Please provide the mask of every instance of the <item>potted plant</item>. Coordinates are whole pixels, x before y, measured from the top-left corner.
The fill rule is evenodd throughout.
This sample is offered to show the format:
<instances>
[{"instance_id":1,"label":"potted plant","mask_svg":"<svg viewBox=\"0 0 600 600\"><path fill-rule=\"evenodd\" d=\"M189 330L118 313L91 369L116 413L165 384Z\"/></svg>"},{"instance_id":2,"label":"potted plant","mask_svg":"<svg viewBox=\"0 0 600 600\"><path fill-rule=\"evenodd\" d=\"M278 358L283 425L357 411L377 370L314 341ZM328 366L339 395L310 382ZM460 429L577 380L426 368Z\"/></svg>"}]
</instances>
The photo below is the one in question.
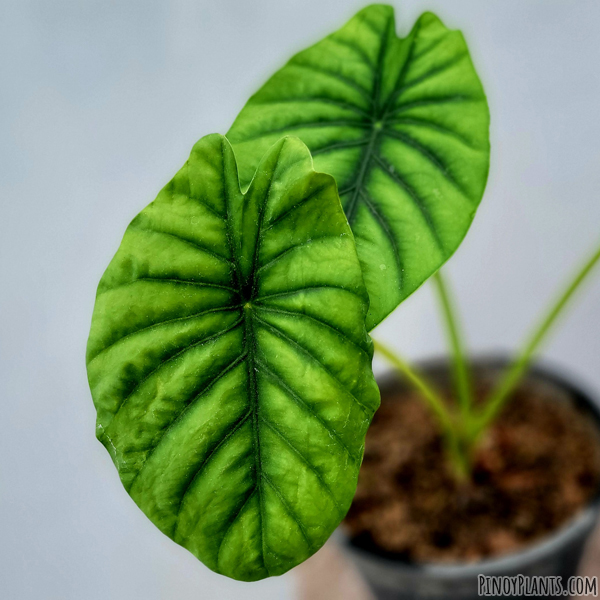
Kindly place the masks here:
<instances>
[{"instance_id":1,"label":"potted plant","mask_svg":"<svg viewBox=\"0 0 600 600\"><path fill-rule=\"evenodd\" d=\"M367 326L369 331L446 260L466 231L485 187L489 157L488 125L489 117L485 96L460 32L447 30L433 14L424 13L404 40L396 37L392 8L378 5L365 8L340 30L295 56L249 100L227 135L251 170L260 152L280 133L295 133L308 145L319 168L335 175L346 214L354 233L358 253L371 303ZM495 542L484 551L465 546L462 555L450 552L457 544L452 527L433 523L417 531L411 521L417 511L425 523L437 514L419 509L419 502L432 503L448 520L467 519L470 510L519 511L490 484L472 482L474 477L492 477L481 462L511 458L492 456L490 429L505 428L511 411L502 412L529 368L532 357L558 314L600 257L597 251L573 280L514 361L503 358L468 365L444 280L438 272L433 279L439 292L453 350L453 362L426 365L424 378L391 351L375 341L375 348L394 365L405 383L384 379L380 384L384 401L367 438L367 452L357 496L346 522L354 538L344 540L373 586L386 598L435 593L450 598L477 595L477 575L486 569L495 574L523 572L572 575L597 512L592 508L571 525L570 534L558 533L563 549L552 543L513 559L457 566L407 566L406 561L471 563L486 556L520 550L527 542L506 538L515 533L489 521L484 527L496 527ZM385 396L399 395L398 388L426 403L433 418L426 426L430 444L438 448L438 480L430 474L430 496L412 495L419 511L406 500L411 499L409 480L424 476L399 455L419 451L407 444L416 425L410 417L399 421ZM580 485L569 491L579 499L567 510L541 504L535 516L544 515L547 523L521 524L523 539L541 539L548 530L556 529L598 493L598 464L590 456ZM549 374L530 375L528 386L543 378L543 388L554 385L554 395L576 397L596 424L596 406L573 386ZM595 428L587 432L575 407L561 419L574 421L571 437L579 435L583 453L593 453ZM418 540L409 541L411 528L414 536L437 538L438 550L418 551ZM395 464L389 446L395 435L398 454ZM454 500L465 505L456 514L449 510ZM535 484L535 477L526 471L517 474ZM406 381L419 392L420 399L406 389ZM540 463L554 459L548 454L535 457ZM437 380L441 391L426 382L430 378ZM414 247L421 253L417 259L409 253ZM472 495L490 494L485 502ZM531 425L539 408L530 411ZM405 416L410 402L398 410ZM413 475L400 474L400 465ZM426 473L432 470L431 464L421 467ZM467 520L462 529L474 526ZM550 486L546 493L559 493Z\"/></svg>"},{"instance_id":2,"label":"potted plant","mask_svg":"<svg viewBox=\"0 0 600 600\"><path fill-rule=\"evenodd\" d=\"M114 461L125 489L156 526L218 573L248 582L283 573L318 551L351 507L369 425L380 401L371 367L373 345L368 333L449 259L466 234L484 191L489 165L489 113L485 96L461 33L448 30L432 13L423 14L405 40L396 37L393 10L376 4L359 12L346 26L294 57L249 100L225 137L215 134L200 139L181 170L130 224L120 247L99 284L86 358L90 385L98 415L96 433ZM461 411L456 415L415 372L402 366L444 423L443 439L453 476L464 483L472 472L474 450L528 364L538 338L485 410L472 398L467 367L447 301L444 306L451 326ZM597 259L596 254L546 323L543 333ZM448 298L441 278L436 277L443 298Z\"/></svg>"},{"instance_id":3,"label":"potted plant","mask_svg":"<svg viewBox=\"0 0 600 600\"><path fill-rule=\"evenodd\" d=\"M490 577L511 576L516 587L509 592L515 596L551 597L563 594L592 593L597 582L569 581L576 573L586 542L598 519L600 504L600 410L596 400L556 371L530 365L535 354L574 292L600 259L600 248L590 257L549 310L515 358L492 356L467 360L447 286L439 273L434 278L451 343L451 359L424 362L417 371L387 347L375 341L375 347L395 368L402 378L387 376L379 382L383 401L367 437L365 456L356 496L338 539L379 598L477 598L483 594L494 595Z\"/></svg>"},{"instance_id":4,"label":"potted plant","mask_svg":"<svg viewBox=\"0 0 600 600\"><path fill-rule=\"evenodd\" d=\"M327 539L350 508L362 459L365 433L380 400L372 372L372 343L367 333L444 262L464 237L482 195L488 168L487 103L460 34L448 31L433 15L425 15L413 40L403 44L395 37L393 14L387 6L372 6L360 12L344 29L295 59L250 100L227 135L205 136L195 145L185 165L128 227L121 245L99 284L86 355L88 376L97 414L97 436L107 449L130 496L158 527L218 573L249 581L283 573L313 554ZM416 95L415 107L441 104L458 126L426 124L423 130L450 138L438 148L456 164L452 174L418 142L419 133L402 133L402 127L422 127L405 104ZM423 100L415 68L453 72L449 101ZM408 153L420 168L415 177L404 174L396 162ZM446 57L438 67L439 55L425 52L431 44L445 49Z\"/></svg>"}]
</instances>

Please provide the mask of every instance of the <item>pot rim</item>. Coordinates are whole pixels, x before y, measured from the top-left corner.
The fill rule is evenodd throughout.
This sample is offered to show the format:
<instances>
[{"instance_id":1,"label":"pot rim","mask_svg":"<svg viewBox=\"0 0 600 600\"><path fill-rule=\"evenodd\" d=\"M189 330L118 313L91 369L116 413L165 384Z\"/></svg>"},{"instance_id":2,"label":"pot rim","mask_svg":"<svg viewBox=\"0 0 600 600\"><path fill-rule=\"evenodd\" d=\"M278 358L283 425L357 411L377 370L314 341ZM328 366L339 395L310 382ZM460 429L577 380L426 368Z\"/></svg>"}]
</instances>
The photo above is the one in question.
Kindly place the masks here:
<instances>
[{"instance_id":1,"label":"pot rim","mask_svg":"<svg viewBox=\"0 0 600 600\"><path fill-rule=\"evenodd\" d=\"M352 543L350 536L340 526L335 534L342 543L366 559L378 562L390 568L423 572L433 577L454 578L461 578L472 575L502 573L519 566L538 561L580 537L585 531L592 528L600 510L600 487L584 507L566 523L537 542L521 550L496 557L467 563L410 562L379 555ZM600 435L600 405L585 385L571 383L575 376L571 375L563 368L546 361L533 363L524 379L541 379L560 388L569 394L577 406L587 412L594 422L597 430ZM507 355L489 354L476 357L470 361L471 365L482 368L500 369L506 367L511 361ZM416 362L421 371L439 370L447 366L450 360L446 355ZM376 378L381 387L389 386L398 379L393 371L388 371Z\"/></svg>"}]
</instances>

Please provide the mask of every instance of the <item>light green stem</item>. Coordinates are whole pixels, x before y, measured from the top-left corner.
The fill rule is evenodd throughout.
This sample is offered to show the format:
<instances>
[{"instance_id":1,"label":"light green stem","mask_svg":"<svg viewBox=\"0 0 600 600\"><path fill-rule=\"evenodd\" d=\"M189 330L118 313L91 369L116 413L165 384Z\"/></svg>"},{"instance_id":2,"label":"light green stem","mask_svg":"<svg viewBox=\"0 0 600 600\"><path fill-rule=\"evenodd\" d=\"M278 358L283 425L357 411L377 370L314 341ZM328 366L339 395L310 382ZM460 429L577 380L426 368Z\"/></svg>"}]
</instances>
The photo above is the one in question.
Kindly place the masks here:
<instances>
[{"instance_id":1,"label":"light green stem","mask_svg":"<svg viewBox=\"0 0 600 600\"><path fill-rule=\"evenodd\" d=\"M452 351L454 374L460 412L465 427L468 427L470 421L472 404L473 401L471 379L466 360L463 342L459 330L457 314L454 304L448 291L448 287L439 271L432 277L438 292L446 327L448 337Z\"/></svg>"},{"instance_id":2,"label":"light green stem","mask_svg":"<svg viewBox=\"0 0 600 600\"><path fill-rule=\"evenodd\" d=\"M427 402L434 415L437 419L449 449L451 458L457 475L461 480L467 477L470 470L470 458L465 447L461 442L457 427L441 396L414 370L394 352L379 342L373 340L375 349L389 361L410 383L422 396Z\"/></svg>"},{"instance_id":3,"label":"light green stem","mask_svg":"<svg viewBox=\"0 0 600 600\"><path fill-rule=\"evenodd\" d=\"M408 379L412 386L416 388L423 396L426 399L435 415L444 429L453 429L453 424L447 409L444 404L443 400L433 388L421 377L403 360L394 352L380 342L373 340L374 348L382 355L403 375Z\"/></svg>"},{"instance_id":4,"label":"light green stem","mask_svg":"<svg viewBox=\"0 0 600 600\"><path fill-rule=\"evenodd\" d=\"M488 400L476 427L473 435L478 436L489 426L502 410L511 393L516 387L528 368L536 351L569 300L600 259L600 249L599 247L583 266L560 297L551 308L535 330L519 354L517 359L504 376Z\"/></svg>"}]
</instances>

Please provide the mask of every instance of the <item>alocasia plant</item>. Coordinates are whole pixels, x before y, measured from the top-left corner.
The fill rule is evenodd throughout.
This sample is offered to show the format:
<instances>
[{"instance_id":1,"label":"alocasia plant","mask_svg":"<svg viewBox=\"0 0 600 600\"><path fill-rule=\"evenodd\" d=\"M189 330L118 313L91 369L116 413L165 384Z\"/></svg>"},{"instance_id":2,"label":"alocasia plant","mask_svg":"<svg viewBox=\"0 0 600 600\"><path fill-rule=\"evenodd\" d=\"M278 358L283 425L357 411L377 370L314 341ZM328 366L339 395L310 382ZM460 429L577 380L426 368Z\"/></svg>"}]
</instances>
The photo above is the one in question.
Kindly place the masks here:
<instances>
[{"instance_id":1,"label":"alocasia plant","mask_svg":"<svg viewBox=\"0 0 600 600\"><path fill-rule=\"evenodd\" d=\"M485 95L460 32L448 30L433 13L423 13L405 39L396 38L393 8L374 4L362 10L341 29L296 55L249 100L227 134L239 157L241 181L247 186L265 150L283 134L299 135L312 152L317 169L335 176L346 215L353 231L370 301L367 328L372 329L447 260L460 244L469 227L485 188L489 163L489 114Z\"/></svg>"},{"instance_id":2,"label":"alocasia plant","mask_svg":"<svg viewBox=\"0 0 600 600\"><path fill-rule=\"evenodd\" d=\"M354 494L368 425L380 399L371 369L372 343L367 333L452 255L468 229L485 187L489 158L487 102L460 33L449 31L431 13L422 16L406 39L396 38L392 8L376 5L363 10L342 29L292 59L247 103L228 134L231 143L217 134L200 139L183 168L131 224L99 285L87 353L88 376L97 412L97 435L110 453L130 496L160 529L218 573L249 581L285 572L318 550L345 515Z\"/></svg>"},{"instance_id":3,"label":"alocasia plant","mask_svg":"<svg viewBox=\"0 0 600 600\"><path fill-rule=\"evenodd\" d=\"M334 178L314 171L309 150L296 138L285 138L271 147L263 158L246 193L241 193L233 150L224 137L213 134L198 141L185 165L152 203L133 220L99 285L87 353L89 382L98 414L97 435L110 453L125 487L136 503L163 532L188 549L213 570L240 580L255 580L285 572L317 551L347 512L354 493L367 428L380 398L371 370L372 344L364 326L368 302L352 235L341 206Z\"/></svg>"}]
</instances>

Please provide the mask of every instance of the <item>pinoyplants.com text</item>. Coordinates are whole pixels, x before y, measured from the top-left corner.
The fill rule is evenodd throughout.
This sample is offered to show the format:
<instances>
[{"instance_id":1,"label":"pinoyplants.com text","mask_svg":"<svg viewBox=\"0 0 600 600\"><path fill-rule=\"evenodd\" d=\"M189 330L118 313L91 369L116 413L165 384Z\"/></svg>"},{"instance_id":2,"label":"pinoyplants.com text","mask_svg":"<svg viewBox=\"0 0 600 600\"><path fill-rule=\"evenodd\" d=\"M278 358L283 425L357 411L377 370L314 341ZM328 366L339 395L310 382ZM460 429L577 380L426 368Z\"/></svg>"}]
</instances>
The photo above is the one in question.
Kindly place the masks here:
<instances>
[{"instance_id":1,"label":"pinoyplants.com text","mask_svg":"<svg viewBox=\"0 0 600 600\"><path fill-rule=\"evenodd\" d=\"M588 577L570 577L563 587L563 578L559 576L527 576L523 575L511 576L492 576L478 575L478 595L483 596L562 596L583 596L598 597L598 576Z\"/></svg>"}]
</instances>

